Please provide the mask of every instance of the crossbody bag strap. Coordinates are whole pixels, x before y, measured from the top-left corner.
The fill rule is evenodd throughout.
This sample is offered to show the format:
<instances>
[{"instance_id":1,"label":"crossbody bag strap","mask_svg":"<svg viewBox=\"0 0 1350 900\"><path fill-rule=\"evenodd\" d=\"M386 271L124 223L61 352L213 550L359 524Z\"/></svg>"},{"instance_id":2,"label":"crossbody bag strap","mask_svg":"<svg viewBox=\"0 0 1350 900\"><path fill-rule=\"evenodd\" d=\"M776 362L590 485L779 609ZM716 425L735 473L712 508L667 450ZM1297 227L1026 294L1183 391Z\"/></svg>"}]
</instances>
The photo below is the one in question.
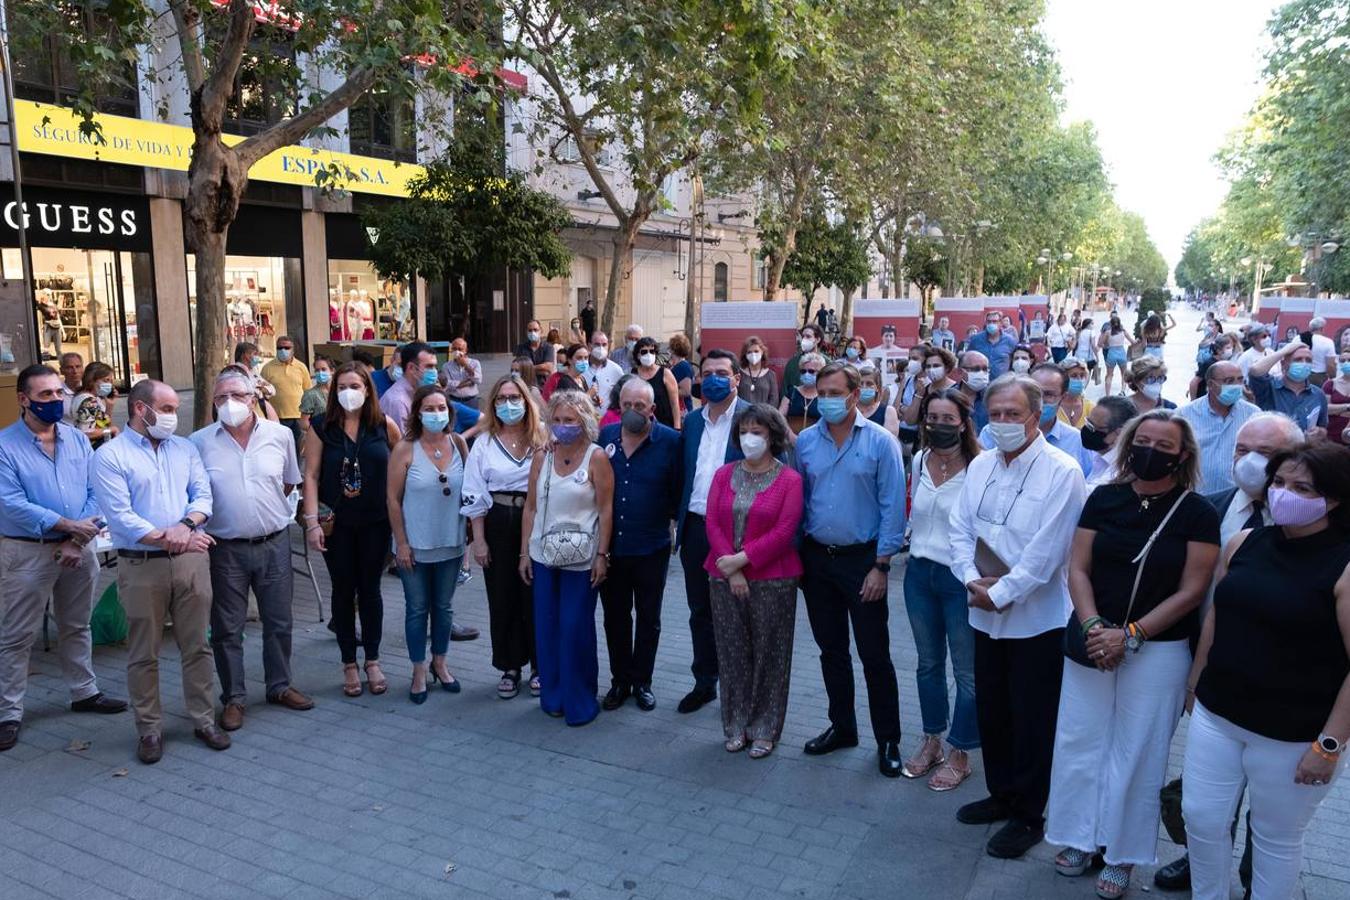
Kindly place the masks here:
<instances>
[{"instance_id":1,"label":"crossbody bag strap","mask_svg":"<svg viewBox=\"0 0 1350 900\"><path fill-rule=\"evenodd\" d=\"M548 507L549 497L551 493L551 486L553 463L553 456L552 451L548 451L545 455L544 462L544 469L542 473L545 484L544 503L544 515L543 522L540 526L540 534L542 535L547 526L548 520Z\"/></svg>"},{"instance_id":2,"label":"crossbody bag strap","mask_svg":"<svg viewBox=\"0 0 1350 900\"><path fill-rule=\"evenodd\" d=\"M1130 617L1134 606L1146 561L1152 547L1161 534L1172 517L1192 490L1186 489L1174 503L1155 530L1146 541L1140 552L1133 561L1137 564L1136 573L1127 609L1122 626L1126 625L1131 621Z\"/></svg>"}]
</instances>

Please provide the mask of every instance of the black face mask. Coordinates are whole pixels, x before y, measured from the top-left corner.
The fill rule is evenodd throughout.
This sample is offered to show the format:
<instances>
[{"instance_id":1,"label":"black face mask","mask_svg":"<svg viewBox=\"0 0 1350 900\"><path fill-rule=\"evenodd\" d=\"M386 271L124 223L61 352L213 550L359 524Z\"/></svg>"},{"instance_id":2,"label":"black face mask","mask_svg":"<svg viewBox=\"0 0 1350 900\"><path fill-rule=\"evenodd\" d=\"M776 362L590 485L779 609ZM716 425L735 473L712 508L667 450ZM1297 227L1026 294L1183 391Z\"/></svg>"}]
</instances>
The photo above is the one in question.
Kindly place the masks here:
<instances>
[{"instance_id":1,"label":"black face mask","mask_svg":"<svg viewBox=\"0 0 1350 900\"><path fill-rule=\"evenodd\" d=\"M941 450L951 449L959 444L961 439L961 432L959 426L947 424L926 424L926 440L931 447Z\"/></svg>"},{"instance_id":2,"label":"black face mask","mask_svg":"<svg viewBox=\"0 0 1350 900\"><path fill-rule=\"evenodd\" d=\"M1082 445L1087 450L1100 453L1105 452L1107 448L1107 432L1099 431L1089 422L1085 422L1080 432Z\"/></svg>"},{"instance_id":3,"label":"black face mask","mask_svg":"<svg viewBox=\"0 0 1350 900\"><path fill-rule=\"evenodd\" d=\"M1133 445L1130 449L1129 461L1131 470L1140 480L1153 481L1161 479L1171 474L1180 465L1181 457L1179 453L1170 453L1151 447Z\"/></svg>"}]
</instances>

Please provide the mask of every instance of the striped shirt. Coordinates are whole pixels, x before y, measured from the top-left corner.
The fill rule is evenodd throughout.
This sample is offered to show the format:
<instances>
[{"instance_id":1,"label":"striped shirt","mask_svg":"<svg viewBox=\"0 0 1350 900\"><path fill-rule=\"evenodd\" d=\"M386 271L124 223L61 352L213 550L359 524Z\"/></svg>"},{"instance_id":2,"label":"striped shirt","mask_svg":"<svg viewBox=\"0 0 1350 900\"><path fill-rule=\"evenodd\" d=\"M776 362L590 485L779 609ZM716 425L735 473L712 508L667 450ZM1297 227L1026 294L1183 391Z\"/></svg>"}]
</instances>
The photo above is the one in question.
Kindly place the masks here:
<instances>
[{"instance_id":1,"label":"striped shirt","mask_svg":"<svg viewBox=\"0 0 1350 900\"><path fill-rule=\"evenodd\" d=\"M1232 466L1238 431L1247 420L1261 411L1259 407L1241 398L1231 408L1227 416L1221 416L1215 412L1207 394L1179 408L1178 414L1189 422L1193 429L1200 451L1200 473L1201 481L1196 490L1204 494L1216 493L1233 487Z\"/></svg>"}]
</instances>

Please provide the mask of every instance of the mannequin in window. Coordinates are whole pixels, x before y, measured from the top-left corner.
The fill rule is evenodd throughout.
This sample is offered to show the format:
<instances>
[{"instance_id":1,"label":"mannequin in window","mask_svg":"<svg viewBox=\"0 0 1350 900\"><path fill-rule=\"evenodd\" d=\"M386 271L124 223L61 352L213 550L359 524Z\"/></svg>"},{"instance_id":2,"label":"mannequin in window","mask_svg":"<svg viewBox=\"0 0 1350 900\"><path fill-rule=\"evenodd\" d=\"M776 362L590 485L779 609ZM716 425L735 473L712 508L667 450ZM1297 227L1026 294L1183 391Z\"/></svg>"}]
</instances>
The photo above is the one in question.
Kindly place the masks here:
<instances>
[{"instance_id":1,"label":"mannequin in window","mask_svg":"<svg viewBox=\"0 0 1350 900\"><path fill-rule=\"evenodd\" d=\"M342 341L348 339L348 332L345 326L342 306L338 290L334 288L329 290L329 315L330 339Z\"/></svg>"}]
</instances>

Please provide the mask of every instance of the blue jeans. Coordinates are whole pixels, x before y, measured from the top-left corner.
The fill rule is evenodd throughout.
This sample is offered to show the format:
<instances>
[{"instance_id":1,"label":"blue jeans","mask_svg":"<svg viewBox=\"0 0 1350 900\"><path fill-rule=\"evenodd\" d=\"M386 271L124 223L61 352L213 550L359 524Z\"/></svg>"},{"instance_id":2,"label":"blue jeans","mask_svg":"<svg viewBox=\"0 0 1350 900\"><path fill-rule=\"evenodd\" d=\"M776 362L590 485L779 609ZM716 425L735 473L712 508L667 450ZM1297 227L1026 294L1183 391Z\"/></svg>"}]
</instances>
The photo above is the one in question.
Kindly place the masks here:
<instances>
[{"instance_id":1,"label":"blue jeans","mask_svg":"<svg viewBox=\"0 0 1350 900\"><path fill-rule=\"evenodd\" d=\"M452 601L462 556L443 561L431 563L417 562L411 570L397 569L402 582L405 602L405 638L410 661L415 664L426 662L426 655L429 615L431 624L431 652L433 656L444 656L447 652L450 638L452 619Z\"/></svg>"},{"instance_id":2,"label":"blue jeans","mask_svg":"<svg viewBox=\"0 0 1350 900\"><path fill-rule=\"evenodd\" d=\"M534 615L541 709L551 714L562 713L568 725L585 725L599 714L597 641L595 617L598 589L590 584L591 571L571 571L552 568L533 560Z\"/></svg>"},{"instance_id":3,"label":"blue jeans","mask_svg":"<svg viewBox=\"0 0 1350 900\"><path fill-rule=\"evenodd\" d=\"M948 741L955 750L970 750L980 746L976 709L974 669L974 637L968 616L967 591L948 567L927 559L911 557L907 563L904 581L904 598L918 654L917 683L924 733L939 736L947 729L949 708L946 675L946 657L949 647L956 684L955 710Z\"/></svg>"}]
</instances>

